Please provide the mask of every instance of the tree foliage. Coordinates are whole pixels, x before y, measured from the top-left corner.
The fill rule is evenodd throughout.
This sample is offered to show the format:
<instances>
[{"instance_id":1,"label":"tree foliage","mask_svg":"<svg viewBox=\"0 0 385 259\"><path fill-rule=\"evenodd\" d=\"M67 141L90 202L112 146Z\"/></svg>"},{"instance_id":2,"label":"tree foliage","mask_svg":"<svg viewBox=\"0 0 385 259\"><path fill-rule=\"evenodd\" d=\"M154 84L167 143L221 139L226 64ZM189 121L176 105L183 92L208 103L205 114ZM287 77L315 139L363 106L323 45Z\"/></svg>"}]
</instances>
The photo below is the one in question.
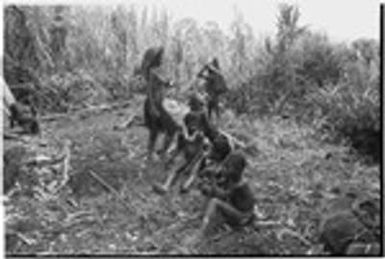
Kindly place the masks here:
<instances>
[{"instance_id":1,"label":"tree foliage","mask_svg":"<svg viewBox=\"0 0 385 259\"><path fill-rule=\"evenodd\" d=\"M371 39L358 39L350 43L334 43L324 34L311 30L301 23L301 13L298 6L284 3L277 6L276 33L265 38L256 38L249 24L245 22L241 13L236 9L227 33L214 20L201 24L191 18L174 20L166 10L132 5L106 6L68 6L63 14L69 32L66 40L64 70L60 70L58 62L52 56L49 46L51 40L49 31L54 17L55 6L6 6L5 11L5 52L4 60L5 78L11 86L23 82L33 82L43 88L41 101L43 109L65 110L72 105L70 99L61 100L59 95L72 96L82 96L78 92L93 92L90 98L101 98L107 101L112 98L126 98L139 88L132 75L146 49L153 46L164 45L166 53L162 69L165 77L176 80L181 93L195 84L196 76L202 65L214 57L218 58L221 69L230 89L225 101L227 106L240 113L256 114L260 116L275 114L295 117L301 121L327 121L338 126L340 130L365 123L374 126L379 113L379 42ZM81 84L78 80L86 80L88 84Z\"/></svg>"}]
</instances>

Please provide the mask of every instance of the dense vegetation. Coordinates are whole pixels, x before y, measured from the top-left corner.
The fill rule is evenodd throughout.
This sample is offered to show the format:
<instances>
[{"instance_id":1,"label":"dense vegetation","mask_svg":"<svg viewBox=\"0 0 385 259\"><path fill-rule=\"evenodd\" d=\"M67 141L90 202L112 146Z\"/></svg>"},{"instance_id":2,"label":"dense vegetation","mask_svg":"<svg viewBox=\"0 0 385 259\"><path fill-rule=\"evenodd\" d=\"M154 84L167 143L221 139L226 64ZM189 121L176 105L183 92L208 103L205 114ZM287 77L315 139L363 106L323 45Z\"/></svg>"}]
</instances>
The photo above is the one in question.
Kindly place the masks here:
<instances>
[{"instance_id":1,"label":"dense vegetation","mask_svg":"<svg viewBox=\"0 0 385 259\"><path fill-rule=\"evenodd\" d=\"M33 137L26 145L30 152L59 160L60 168L28 167L20 162L27 152L10 141L5 143L6 174L27 175L18 179L25 192L15 196L6 204L7 252L83 254L98 253L171 254L195 253L305 254L318 240L317 224L328 212L327 207L339 207L328 198L348 196L352 189L365 194L380 194L380 121L379 42L374 39L357 39L350 42L334 42L325 34L312 30L301 24L300 8L282 3L277 10L277 33L265 38L257 38L240 13L236 13L229 32L225 32L213 21L201 24L190 18L175 20L165 9L141 8L134 6L6 6L4 16L4 78L18 98L26 91L33 96L30 100L44 118L55 118L42 120L44 141ZM284 238L285 231L265 229L224 232L188 251L183 242L201 222L196 215L201 209L202 198L198 194L158 196L148 188L150 182L164 180L165 174L158 165L143 167L147 132L140 128L119 130L142 108L143 83L133 76L146 49L155 45L163 45L166 50L162 67L164 77L175 81L177 87L167 93L175 99L184 101L188 91L199 84L195 74L213 56L217 56L230 90L224 99L224 111L220 126L248 145L249 165L246 174L256 193L259 207L269 220L277 220L306 239ZM60 13L67 32L63 41L51 35L56 13ZM65 148L65 156L56 156L55 146L64 139L71 139L71 150ZM104 186L89 171L95 172L113 187ZM128 101L128 106L113 106Z\"/></svg>"},{"instance_id":2,"label":"dense vegetation","mask_svg":"<svg viewBox=\"0 0 385 259\"><path fill-rule=\"evenodd\" d=\"M9 84L32 82L38 90L36 99L43 112L63 111L75 106L121 98L130 98L133 90L137 90L138 84L131 76L146 48L155 45L164 45L167 51L165 57L164 74L177 82L181 92L195 84L196 73L209 57L217 55L231 90L226 104L238 113L246 113L258 116L282 115L294 118L299 122L310 123L320 129L328 129L330 134L349 137L357 147L373 154L379 153L378 138L380 133L379 86L379 42L371 39L358 39L349 43L338 43L330 41L326 35L309 29L300 23L300 11L296 6L281 4L278 10L276 34L263 39L256 39L251 28L238 12L231 24L231 33L224 33L215 22L208 22L200 26L195 20L188 18L177 20L172 19L165 10L138 8L131 6L104 7L99 6L75 7L64 7L62 12L68 30L64 54L57 59L51 49L50 28L53 19L54 7L23 6L16 8L9 6L5 8L5 77Z\"/></svg>"}]
</instances>

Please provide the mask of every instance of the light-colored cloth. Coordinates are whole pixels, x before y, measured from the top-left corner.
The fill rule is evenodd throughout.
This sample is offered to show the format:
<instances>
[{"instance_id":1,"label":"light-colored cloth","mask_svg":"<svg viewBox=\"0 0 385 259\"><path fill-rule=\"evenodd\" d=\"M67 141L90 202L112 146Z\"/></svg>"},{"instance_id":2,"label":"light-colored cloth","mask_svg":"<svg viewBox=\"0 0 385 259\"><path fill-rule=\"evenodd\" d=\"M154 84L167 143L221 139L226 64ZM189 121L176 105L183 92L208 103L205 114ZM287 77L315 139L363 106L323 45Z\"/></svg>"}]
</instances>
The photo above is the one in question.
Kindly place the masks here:
<instances>
[{"instance_id":1,"label":"light-colored cloth","mask_svg":"<svg viewBox=\"0 0 385 259\"><path fill-rule=\"evenodd\" d=\"M187 106L183 103L177 101L173 99L165 98L162 103L165 109L175 120L179 125L184 125L183 120L183 119L190 110L188 106Z\"/></svg>"}]
</instances>

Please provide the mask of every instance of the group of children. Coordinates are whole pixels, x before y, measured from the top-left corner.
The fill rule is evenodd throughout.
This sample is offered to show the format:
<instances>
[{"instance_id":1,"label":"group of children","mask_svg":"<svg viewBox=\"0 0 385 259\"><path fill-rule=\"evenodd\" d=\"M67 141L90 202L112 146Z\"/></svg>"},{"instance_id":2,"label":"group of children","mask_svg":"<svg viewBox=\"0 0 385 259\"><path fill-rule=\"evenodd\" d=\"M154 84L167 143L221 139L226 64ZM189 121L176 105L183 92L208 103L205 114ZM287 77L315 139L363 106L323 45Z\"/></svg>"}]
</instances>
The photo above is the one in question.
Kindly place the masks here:
<instances>
[{"instance_id":1,"label":"group of children","mask_svg":"<svg viewBox=\"0 0 385 259\"><path fill-rule=\"evenodd\" d=\"M154 184L154 190L159 193L166 193L178 177L185 173L188 177L186 182L181 187L181 192L187 192L195 181L197 187L208 200L207 207L203 219L202 226L200 232L205 234L212 222L217 221L219 214L231 225L244 225L251 221L253 215L255 199L249 186L244 179L243 175L247 162L241 151L235 149L230 140L207 119L206 111L201 107L204 107L203 103L198 100L196 96L190 96L190 112L185 116L184 121L186 130L179 134L176 147L171 154L171 162L174 158L176 153L183 152L184 161L181 166L174 171L172 171L163 185Z\"/></svg>"},{"instance_id":2,"label":"group of children","mask_svg":"<svg viewBox=\"0 0 385 259\"><path fill-rule=\"evenodd\" d=\"M253 215L255 199L249 186L242 176L247 163L245 158L241 151L235 149L228 137L212 123L212 113L219 117L218 97L227 90L224 78L219 70L218 60L214 58L211 62L203 67L197 77L205 79L205 91L208 98L204 99L196 93L190 94L188 104L190 109L183 119L183 126L177 132L177 143L175 147L170 153L170 158L166 160L162 157L167 169L171 166L176 156L182 155L183 161L180 166L170 172L164 184L153 184L154 192L161 194L167 193L181 175L188 175L187 179L181 186L180 192L187 192L195 182L200 191L208 200L200 233L205 234L213 221L217 221L219 214L231 225L243 225L251 221ZM146 88L149 88L148 97L145 104L145 115L152 98L156 98L154 105L156 112L166 112L164 117L158 116L159 124L166 123L163 127L165 131L174 122L162 105L162 91L160 82L156 86L151 78L151 71L147 69L145 75L148 83ZM147 111L147 121L151 122L151 111ZM161 58L158 59L152 67L159 66ZM166 143L163 151L167 150L169 143ZM153 96L154 92L158 92L158 96ZM157 53L163 54L163 49ZM143 68L149 68L148 64ZM168 117L170 121L163 119ZM151 136L151 127L149 127L150 132Z\"/></svg>"}]
</instances>

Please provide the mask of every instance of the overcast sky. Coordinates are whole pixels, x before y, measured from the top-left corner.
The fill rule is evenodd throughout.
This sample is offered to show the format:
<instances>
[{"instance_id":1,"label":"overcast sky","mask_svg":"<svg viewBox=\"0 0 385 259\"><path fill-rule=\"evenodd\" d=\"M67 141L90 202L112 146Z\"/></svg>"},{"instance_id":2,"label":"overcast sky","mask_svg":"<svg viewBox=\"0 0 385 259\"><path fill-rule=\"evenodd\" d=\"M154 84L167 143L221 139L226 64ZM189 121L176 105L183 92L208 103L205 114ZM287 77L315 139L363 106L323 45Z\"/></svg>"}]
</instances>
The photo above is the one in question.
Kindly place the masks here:
<instances>
[{"instance_id":1,"label":"overcast sky","mask_svg":"<svg viewBox=\"0 0 385 259\"><path fill-rule=\"evenodd\" d=\"M147 0L145 1L152 4L154 2L165 5L176 18L190 16L196 18L201 21L213 20L218 22L222 28L227 29L234 16L234 5L243 13L245 19L253 28L256 35L265 34L269 34L275 31L275 27L278 3L283 2L295 3L299 6L301 13L300 24L308 24L312 29L324 31L334 40L353 40L360 37L365 37L379 39L380 7L379 1L371 0L288 0L284 1L276 0L159 0Z\"/></svg>"},{"instance_id":2,"label":"overcast sky","mask_svg":"<svg viewBox=\"0 0 385 259\"><path fill-rule=\"evenodd\" d=\"M275 32L275 26L278 3L283 2L295 3L299 6L301 13L300 24L309 25L311 29L323 31L327 33L332 40L340 41L343 40L352 40L363 37L379 39L380 6L379 1L373 0L127 0L110 0L106 1L97 0L90 1L64 0L33 0L25 1L5 0L6 3L14 2L19 3L94 3L104 4L129 3L135 2L139 5L164 5L174 18L190 17L195 18L202 23L209 20L215 21L226 31L229 27L229 23L234 19L234 5L243 13L245 21L253 27L256 36L270 34Z\"/></svg>"}]
</instances>

